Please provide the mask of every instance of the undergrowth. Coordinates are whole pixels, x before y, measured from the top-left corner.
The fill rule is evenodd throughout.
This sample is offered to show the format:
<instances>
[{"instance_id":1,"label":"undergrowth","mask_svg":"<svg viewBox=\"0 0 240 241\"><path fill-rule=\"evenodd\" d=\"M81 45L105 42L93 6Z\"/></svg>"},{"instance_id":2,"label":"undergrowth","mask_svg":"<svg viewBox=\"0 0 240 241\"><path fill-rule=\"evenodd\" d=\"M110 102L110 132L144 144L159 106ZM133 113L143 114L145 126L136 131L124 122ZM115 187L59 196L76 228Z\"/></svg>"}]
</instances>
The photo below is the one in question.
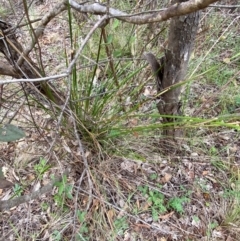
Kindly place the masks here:
<instances>
[{"instance_id":1,"label":"undergrowth","mask_svg":"<svg viewBox=\"0 0 240 241\"><path fill-rule=\"evenodd\" d=\"M48 114L56 131L52 137L56 143L49 148L52 152L49 159L56 158L56 164L48 163L44 155L35 162L17 163L18 169L30 168L38 181L43 181L47 174L71 164L75 172L70 182L66 176L54 186L52 200L45 199L40 206L41 211L47 214L50 219L47 236L54 240L122 240L126 237L130 237L134 240L153 240L158 237L167 239L174 231L178 240L200 240L200 236L209 240L222 230L226 230L230 233L237 234L236 226L239 222L239 170L237 163L239 120L238 110L240 106L239 85L239 59L240 55L239 29L233 20L224 17L221 13L212 11L207 17L208 30L198 33L195 49L191 58L187 78L180 84L185 88L182 95L183 115L174 117L179 119L177 126L173 123L163 125L156 107L156 95L154 79L142 57L142 53L147 48L162 56L156 37L152 35L152 27L164 40L167 24L142 26L132 26L113 19L105 28L97 30L87 44L77 62L69 79L59 82L59 87L69 98L69 109L59 118L62 108L49 108L49 101L43 104L38 100L30 99L31 109L40 109L40 113ZM82 39L87 33L84 23L78 26L69 8L68 14L62 18L68 21L69 33L64 51L59 53L59 60L65 57L63 65L68 66L76 50L82 45ZM186 132L181 144L171 143L164 143L163 128L172 128L174 125ZM15 184L13 191L15 196L21 196L24 191L21 185ZM47 134L53 126L46 125L43 129L39 126L39 132ZM84 154L76 142L77 135L84 144ZM89 188L87 178L82 178L85 169L90 173L88 177L92 182ZM81 154L89 161L89 167L84 167ZM119 6L130 9L132 5L119 2ZM34 238L41 237L41 230L33 234ZM73 123L73 118L77 125L75 130ZM27 235L16 232L19 236ZM23 184L25 179L20 180Z\"/></svg>"}]
</instances>

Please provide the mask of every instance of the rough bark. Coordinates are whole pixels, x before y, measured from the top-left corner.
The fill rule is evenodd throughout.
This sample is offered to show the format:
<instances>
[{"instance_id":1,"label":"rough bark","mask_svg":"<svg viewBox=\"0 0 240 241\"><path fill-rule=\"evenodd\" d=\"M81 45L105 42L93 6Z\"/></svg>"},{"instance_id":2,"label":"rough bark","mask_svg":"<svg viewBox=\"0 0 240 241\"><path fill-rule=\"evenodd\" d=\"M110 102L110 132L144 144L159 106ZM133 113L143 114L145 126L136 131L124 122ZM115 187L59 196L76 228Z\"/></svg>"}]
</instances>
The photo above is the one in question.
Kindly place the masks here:
<instances>
[{"instance_id":1,"label":"rough bark","mask_svg":"<svg viewBox=\"0 0 240 241\"><path fill-rule=\"evenodd\" d=\"M145 54L146 59L147 59L151 66L153 71L156 75L157 89L159 93L163 91L158 102L157 107L160 114L163 115L163 121L164 124L171 123L176 123L177 119L173 116L181 115L181 100L180 102L181 87L175 85L186 79L185 78L186 74L189 60L192 49L197 31L199 21L200 11L186 15L172 18L170 24L168 39L168 45L165 51L165 55L163 59L162 58L163 66L160 65L155 57L155 56L150 53ZM176 140L177 138L182 136L182 132L179 128L165 128L163 134ZM174 3L179 3L184 1L178 0ZM164 116L165 115L172 116L174 117L168 117Z\"/></svg>"},{"instance_id":2,"label":"rough bark","mask_svg":"<svg viewBox=\"0 0 240 241\"><path fill-rule=\"evenodd\" d=\"M8 63L1 61L0 73L2 74L9 75L16 78L37 78L42 77L41 71L35 63L33 62L31 58L24 55L23 53L23 49L21 45L18 41L13 29L11 32L7 31L13 27L8 23L0 20L0 51L4 56ZM46 82L42 83L34 82L33 84L42 94L46 96L55 103L60 104L62 101L52 85ZM21 64L17 63L21 57L22 59Z\"/></svg>"}]
</instances>

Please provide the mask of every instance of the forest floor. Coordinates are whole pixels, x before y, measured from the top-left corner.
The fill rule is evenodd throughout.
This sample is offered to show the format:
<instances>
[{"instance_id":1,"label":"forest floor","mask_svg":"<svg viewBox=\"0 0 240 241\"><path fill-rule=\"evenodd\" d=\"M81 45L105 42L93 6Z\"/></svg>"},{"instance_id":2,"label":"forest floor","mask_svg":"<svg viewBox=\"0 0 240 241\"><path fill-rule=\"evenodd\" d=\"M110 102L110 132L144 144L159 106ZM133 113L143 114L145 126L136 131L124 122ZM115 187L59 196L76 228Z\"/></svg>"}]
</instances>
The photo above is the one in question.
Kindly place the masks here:
<instances>
[{"instance_id":1,"label":"forest floor","mask_svg":"<svg viewBox=\"0 0 240 241\"><path fill-rule=\"evenodd\" d=\"M75 136L70 118L60 126L54 112L49 114L48 105L40 105L20 93L21 87L17 84L5 86L4 95L5 103L1 106L0 115L2 123L12 119L12 123L24 129L26 137L17 142L0 143L0 164L5 172L6 179L14 184L10 189L0 189L0 202L14 199L24 195L30 195L52 182L53 177L63 176L48 192L39 194L37 198L2 211L0 215L0 240L80 240L169 241L173 240L186 241L228 241L239 240L240 231L240 140L238 127L240 118L240 76L239 72L240 34L239 12L219 9L215 10L210 9L204 12L189 69L189 76L196 70L196 74L186 87L183 96L185 118L202 118L196 127L194 122L184 128L185 136L180 142L166 141L159 128L143 132L138 131L107 140L97 149L87 141L83 141L84 154ZM71 55L67 16L66 12L50 22L39 41L46 72L51 75L60 73L65 66L66 57ZM33 6L35 17L41 16L54 6L58 1L47 1L41 4ZM148 41L154 27L156 32L160 31L157 24L152 26L137 28L141 41ZM131 117L127 119L125 124L129 129L153 120L149 118ZM156 94L150 85L145 85L142 91L142 96L150 96ZM134 76L134 80L146 76L151 79L148 68L144 68ZM84 28L74 23L76 38L84 37ZM32 39L24 32L20 32L19 41L24 45ZM97 51L94 40L89 40L91 54ZM152 102L141 107L140 111L144 112L152 106ZM65 81L61 80L56 85L64 87ZM138 55L132 62L133 69L137 59ZM142 42L140 46L148 46ZM107 74L101 74L106 78Z\"/></svg>"}]
</instances>

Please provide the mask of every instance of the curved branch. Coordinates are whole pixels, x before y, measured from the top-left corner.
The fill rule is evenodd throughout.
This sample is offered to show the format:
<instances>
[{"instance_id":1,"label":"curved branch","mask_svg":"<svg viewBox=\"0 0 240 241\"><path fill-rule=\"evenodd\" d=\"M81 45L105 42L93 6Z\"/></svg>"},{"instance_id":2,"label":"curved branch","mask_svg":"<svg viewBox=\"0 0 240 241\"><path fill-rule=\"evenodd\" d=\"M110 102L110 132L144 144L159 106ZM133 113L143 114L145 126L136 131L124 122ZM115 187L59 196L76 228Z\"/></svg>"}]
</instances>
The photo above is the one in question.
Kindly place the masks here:
<instances>
[{"instance_id":1,"label":"curved branch","mask_svg":"<svg viewBox=\"0 0 240 241\"><path fill-rule=\"evenodd\" d=\"M50 21L55 17L62 12L67 9L67 6L63 3L65 3L65 0L59 4L45 15L44 15L39 24L36 30L35 31L35 39L34 37L31 43L24 51L23 57L24 56L28 56L31 51L34 47L37 42L37 39L42 35L45 28ZM18 65L21 65L23 58L20 58L18 61Z\"/></svg>"},{"instance_id":2,"label":"curved branch","mask_svg":"<svg viewBox=\"0 0 240 241\"><path fill-rule=\"evenodd\" d=\"M207 7L211 4L220 0L190 0L186 2L177 3L164 10L160 10L157 12L144 14L143 12L138 15L129 15L119 10L112 8L108 8L107 6L96 3L91 4L87 5L82 5L72 0L65 0L65 4L69 4L71 7L80 12L96 14L109 14L111 18L116 18L123 21L130 23L139 24L145 24L154 22L158 22L165 21L173 17L178 16L184 15L203 9Z\"/></svg>"}]
</instances>

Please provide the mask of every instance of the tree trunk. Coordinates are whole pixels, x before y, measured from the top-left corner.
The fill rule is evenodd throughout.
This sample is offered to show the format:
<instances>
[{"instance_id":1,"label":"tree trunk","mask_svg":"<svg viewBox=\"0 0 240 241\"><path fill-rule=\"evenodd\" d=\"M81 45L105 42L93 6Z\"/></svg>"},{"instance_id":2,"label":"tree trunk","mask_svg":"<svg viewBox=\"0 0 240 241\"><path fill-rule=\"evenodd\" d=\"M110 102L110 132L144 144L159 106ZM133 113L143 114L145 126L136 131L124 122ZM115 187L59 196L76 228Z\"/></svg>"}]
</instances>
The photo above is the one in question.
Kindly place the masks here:
<instances>
[{"instance_id":1,"label":"tree trunk","mask_svg":"<svg viewBox=\"0 0 240 241\"><path fill-rule=\"evenodd\" d=\"M165 90L163 94L161 94L160 99L157 105L158 110L161 115L167 115L174 117L165 117L163 116L163 123L176 123L178 119L173 116L181 115L181 100L180 102L181 87L173 86L184 80L187 70L189 60L197 31L199 21L200 11L186 15L172 18L170 24L168 39L168 45L165 51L165 55L161 61L163 62L163 66L157 62L156 58L150 53L145 54L146 59L147 59L156 75L157 89L159 93ZM182 131L175 126L171 126L164 129L164 135L165 135L176 140L177 138L183 136ZM183 2L182 0L178 0L175 2Z\"/></svg>"},{"instance_id":2,"label":"tree trunk","mask_svg":"<svg viewBox=\"0 0 240 241\"><path fill-rule=\"evenodd\" d=\"M0 70L4 67L6 68L0 72L3 74L9 75L16 78L37 78L41 77L41 71L38 67L32 60L29 56L25 56L21 65L18 65L18 60L22 55L23 51L23 47L18 41L16 36L14 30L7 32L12 26L8 23L0 20L0 51L5 57L9 65L7 63L1 62L2 66L1 65ZM51 83L47 82L34 82L28 85L32 85L35 87L44 95L53 102L57 104L64 104L60 96L57 91Z\"/></svg>"}]
</instances>

